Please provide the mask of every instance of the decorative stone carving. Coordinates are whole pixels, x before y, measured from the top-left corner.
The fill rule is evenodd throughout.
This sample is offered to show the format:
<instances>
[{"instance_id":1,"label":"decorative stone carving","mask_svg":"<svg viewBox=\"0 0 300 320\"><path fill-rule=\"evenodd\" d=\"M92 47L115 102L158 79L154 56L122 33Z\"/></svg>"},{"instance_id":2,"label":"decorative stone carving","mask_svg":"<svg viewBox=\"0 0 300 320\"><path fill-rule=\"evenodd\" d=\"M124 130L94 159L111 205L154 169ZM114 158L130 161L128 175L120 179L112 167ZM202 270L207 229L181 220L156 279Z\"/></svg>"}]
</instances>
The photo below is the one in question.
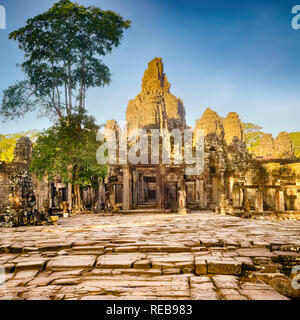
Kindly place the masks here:
<instances>
[{"instance_id":1,"label":"decorative stone carving","mask_svg":"<svg viewBox=\"0 0 300 320\"><path fill-rule=\"evenodd\" d=\"M292 142L287 132L280 132L276 139L275 139L274 158L279 158L277 159L285 158L289 159L294 157L294 151L293 147Z\"/></svg>"},{"instance_id":2,"label":"decorative stone carving","mask_svg":"<svg viewBox=\"0 0 300 320\"><path fill-rule=\"evenodd\" d=\"M246 141L245 136L245 132L238 114L235 112L230 112L224 120L223 122L225 137L226 142L229 146L232 142L235 137L239 139L240 141L244 142Z\"/></svg>"},{"instance_id":3,"label":"decorative stone carving","mask_svg":"<svg viewBox=\"0 0 300 320\"><path fill-rule=\"evenodd\" d=\"M21 137L18 141L15 148L14 153L14 157L13 162L18 162L23 163L29 165L31 161L32 155L32 144L31 140L27 137Z\"/></svg>"},{"instance_id":4,"label":"decorative stone carving","mask_svg":"<svg viewBox=\"0 0 300 320\"><path fill-rule=\"evenodd\" d=\"M261 157L265 159L291 159L295 158L292 142L287 132L280 132L275 141L271 134L264 134L261 139L259 146L255 148L254 152L255 152L256 156Z\"/></svg>"},{"instance_id":5,"label":"decorative stone carving","mask_svg":"<svg viewBox=\"0 0 300 320\"><path fill-rule=\"evenodd\" d=\"M272 136L272 134L264 134L261 139L260 144L254 151L257 157L267 157L272 158L274 153L274 139Z\"/></svg>"},{"instance_id":6,"label":"decorative stone carving","mask_svg":"<svg viewBox=\"0 0 300 320\"><path fill-rule=\"evenodd\" d=\"M224 130L221 117L214 111L209 108L207 108L204 113L200 119L196 121L196 125L195 129L203 129L204 131L204 135L206 136L209 134L215 134L221 137L224 137Z\"/></svg>"}]
</instances>

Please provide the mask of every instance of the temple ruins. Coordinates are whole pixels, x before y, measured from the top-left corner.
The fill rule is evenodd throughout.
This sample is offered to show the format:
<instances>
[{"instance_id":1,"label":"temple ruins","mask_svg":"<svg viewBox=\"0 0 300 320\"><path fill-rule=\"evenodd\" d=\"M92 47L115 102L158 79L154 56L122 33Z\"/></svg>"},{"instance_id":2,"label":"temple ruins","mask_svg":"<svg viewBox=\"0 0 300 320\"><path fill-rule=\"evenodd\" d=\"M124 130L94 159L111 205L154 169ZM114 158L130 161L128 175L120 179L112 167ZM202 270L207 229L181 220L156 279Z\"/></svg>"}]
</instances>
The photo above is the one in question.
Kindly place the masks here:
<instances>
[{"instance_id":1,"label":"temple ruins","mask_svg":"<svg viewBox=\"0 0 300 320\"><path fill-rule=\"evenodd\" d=\"M83 191L82 198L86 208L92 208L96 201L103 203L108 193L112 209L118 207L124 212L139 210L158 212L176 212L179 207L180 190L184 191L186 198L184 202L187 210L215 210L220 213L279 211L300 211L300 160L295 157L291 140L286 132L281 132L275 140L269 133L263 136L259 147L251 154L247 151L245 132L239 115L231 111L224 119L208 107L196 123L193 130L203 129L204 137L204 169L200 175L186 175L184 165L175 163L165 164L160 161L158 164L122 164L118 162L109 166L107 178L101 184L98 190L90 189ZM129 133L136 129L144 129L149 134L152 129L166 130L170 132L175 129L181 132L189 128L186 123L186 111L182 100L174 96L170 90L171 86L164 72L162 58L156 58L149 63L142 80L142 89L135 99L129 101L126 113L126 128ZM0 163L0 206L2 210L9 205L9 195L14 194L24 198L30 187L36 196L35 209L42 211L46 201L50 207L55 208L70 200L70 190L59 176L50 182L46 176L42 182L38 180L36 174L29 171L32 151L32 144L28 138L21 138L16 147L13 163ZM114 131L118 140L120 128L116 120L109 120L105 127ZM14 186L18 179L23 181L24 186Z\"/></svg>"}]
</instances>

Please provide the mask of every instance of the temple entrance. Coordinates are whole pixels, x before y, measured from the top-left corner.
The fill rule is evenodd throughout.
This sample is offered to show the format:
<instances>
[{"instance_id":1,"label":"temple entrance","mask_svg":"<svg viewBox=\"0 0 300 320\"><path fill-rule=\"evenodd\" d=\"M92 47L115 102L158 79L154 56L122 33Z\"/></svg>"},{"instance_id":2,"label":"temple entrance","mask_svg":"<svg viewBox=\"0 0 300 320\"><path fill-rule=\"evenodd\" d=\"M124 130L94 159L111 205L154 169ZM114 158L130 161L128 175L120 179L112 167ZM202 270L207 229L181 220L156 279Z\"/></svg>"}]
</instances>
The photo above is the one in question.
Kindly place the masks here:
<instances>
[{"instance_id":1,"label":"temple entrance","mask_svg":"<svg viewBox=\"0 0 300 320\"><path fill-rule=\"evenodd\" d=\"M138 171L137 192L138 192L137 197L137 205L141 207L147 206L148 207L152 207L156 206L157 202L157 184L156 171L154 170L140 170Z\"/></svg>"},{"instance_id":2,"label":"temple entrance","mask_svg":"<svg viewBox=\"0 0 300 320\"><path fill-rule=\"evenodd\" d=\"M168 182L167 185L167 207L171 209L177 209L178 203L178 183L176 182Z\"/></svg>"}]
</instances>

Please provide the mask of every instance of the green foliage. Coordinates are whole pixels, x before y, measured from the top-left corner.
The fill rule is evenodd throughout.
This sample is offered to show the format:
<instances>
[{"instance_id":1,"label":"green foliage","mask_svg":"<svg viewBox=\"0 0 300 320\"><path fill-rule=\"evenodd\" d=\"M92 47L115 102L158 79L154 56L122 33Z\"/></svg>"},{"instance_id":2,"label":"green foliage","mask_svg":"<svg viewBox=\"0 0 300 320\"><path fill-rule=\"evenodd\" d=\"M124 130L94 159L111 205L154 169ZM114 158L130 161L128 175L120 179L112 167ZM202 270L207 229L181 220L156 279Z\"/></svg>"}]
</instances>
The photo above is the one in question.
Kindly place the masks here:
<instances>
[{"instance_id":1,"label":"green foliage","mask_svg":"<svg viewBox=\"0 0 300 320\"><path fill-rule=\"evenodd\" d=\"M262 138L263 132L261 131L262 129L262 127L254 124L252 123L243 123L243 126L245 130L246 140L247 147L249 151L249 152L253 152L258 145L259 147L261 136Z\"/></svg>"},{"instance_id":2,"label":"green foliage","mask_svg":"<svg viewBox=\"0 0 300 320\"><path fill-rule=\"evenodd\" d=\"M16 83L4 91L0 112L5 119L19 118L28 112L38 110L43 114L56 119L78 113L80 109L85 109L86 91L90 88L103 86L109 84L111 75L109 69L102 61L103 56L111 52L114 47L118 47L123 36L124 30L130 28L130 21L111 11L105 11L93 6L87 7L81 6L68 0L61 0L56 3L48 11L28 20L25 26L11 33L8 37L18 42L20 49L24 51L24 62L20 65L27 79ZM71 101L76 97L76 102Z\"/></svg>"},{"instance_id":3,"label":"green foliage","mask_svg":"<svg viewBox=\"0 0 300 320\"><path fill-rule=\"evenodd\" d=\"M37 138L39 133L36 129L25 132L16 133L14 134L0 135L0 161L3 161L10 162L13 160L14 152L15 147L17 142L21 137L26 136L30 138L33 143L35 142Z\"/></svg>"},{"instance_id":4,"label":"green foliage","mask_svg":"<svg viewBox=\"0 0 300 320\"><path fill-rule=\"evenodd\" d=\"M63 118L51 127L40 134L33 151L33 158L31 170L37 172L41 179L45 174L49 174L49 180L53 179L57 175L62 177L63 181L69 183L83 187L92 186L94 187L98 185L98 179L106 176L106 167L98 164L96 158L96 153L101 144L95 140L100 126L95 125L95 119L82 112L75 116L68 116Z\"/></svg>"},{"instance_id":5,"label":"green foliage","mask_svg":"<svg viewBox=\"0 0 300 320\"><path fill-rule=\"evenodd\" d=\"M300 132L292 132L294 133L289 133L290 138L292 142L294 150L295 150L295 155L296 157L300 157Z\"/></svg>"}]
</instances>

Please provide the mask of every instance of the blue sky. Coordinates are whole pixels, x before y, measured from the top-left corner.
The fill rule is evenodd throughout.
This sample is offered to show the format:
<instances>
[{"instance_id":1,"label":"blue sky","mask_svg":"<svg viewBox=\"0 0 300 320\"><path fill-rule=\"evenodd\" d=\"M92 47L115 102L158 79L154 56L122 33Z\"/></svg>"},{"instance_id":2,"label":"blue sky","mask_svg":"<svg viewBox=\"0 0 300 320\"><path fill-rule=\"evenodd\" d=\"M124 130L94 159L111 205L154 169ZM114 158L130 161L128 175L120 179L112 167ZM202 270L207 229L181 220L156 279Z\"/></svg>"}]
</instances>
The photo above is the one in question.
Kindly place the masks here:
<instances>
[{"instance_id":1,"label":"blue sky","mask_svg":"<svg viewBox=\"0 0 300 320\"><path fill-rule=\"evenodd\" d=\"M206 108L210 107L223 116L232 111L238 112L243 122L251 122L261 125L266 132L276 135L281 131L300 131L300 31L291 28L292 10L293 5L300 4L300 0L291 1L287 0L236 1L202 0L77 0L82 5L94 5L117 12L127 19L132 20L132 28L126 31L120 47L104 58L113 75L111 85L104 88L95 88L88 92L87 106L90 114L94 115L100 124L109 119L124 120L126 108L129 100L134 98L140 91L141 79L149 61L156 57L162 57L173 94L183 99L186 110L188 125L194 126L195 120L200 118ZM22 53L15 42L8 40L8 33L24 25L27 19L48 9L54 4L55 0L0 0L0 5L6 6L7 16L7 30L0 30L0 99L5 88L24 77L16 64L22 62ZM50 123L46 118L38 119L35 114L30 114L19 120L0 124L0 133L12 133L35 128L40 130L49 127Z\"/></svg>"}]
</instances>

